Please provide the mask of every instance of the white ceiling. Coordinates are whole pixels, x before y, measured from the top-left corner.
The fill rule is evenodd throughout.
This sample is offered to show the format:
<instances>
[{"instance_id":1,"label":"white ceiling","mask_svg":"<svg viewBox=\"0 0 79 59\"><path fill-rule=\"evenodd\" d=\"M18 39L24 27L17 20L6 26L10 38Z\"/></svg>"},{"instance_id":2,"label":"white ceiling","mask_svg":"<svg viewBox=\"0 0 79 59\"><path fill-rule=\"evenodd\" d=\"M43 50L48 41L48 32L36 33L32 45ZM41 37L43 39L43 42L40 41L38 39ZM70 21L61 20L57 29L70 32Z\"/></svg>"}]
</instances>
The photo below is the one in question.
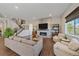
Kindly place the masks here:
<instances>
[{"instance_id":1,"label":"white ceiling","mask_svg":"<svg viewBox=\"0 0 79 59\"><path fill-rule=\"evenodd\" d=\"M73 4L67 3L41 3L43 4L37 3L17 3L19 4L13 3L3 3L5 4L1 3L0 4L0 14L1 12L4 16L11 17L25 18L30 19L37 18L35 19L43 17L48 17L50 14L50 16L55 17L59 17ZM51 15L51 14L52 14L53 15Z\"/></svg>"}]
</instances>

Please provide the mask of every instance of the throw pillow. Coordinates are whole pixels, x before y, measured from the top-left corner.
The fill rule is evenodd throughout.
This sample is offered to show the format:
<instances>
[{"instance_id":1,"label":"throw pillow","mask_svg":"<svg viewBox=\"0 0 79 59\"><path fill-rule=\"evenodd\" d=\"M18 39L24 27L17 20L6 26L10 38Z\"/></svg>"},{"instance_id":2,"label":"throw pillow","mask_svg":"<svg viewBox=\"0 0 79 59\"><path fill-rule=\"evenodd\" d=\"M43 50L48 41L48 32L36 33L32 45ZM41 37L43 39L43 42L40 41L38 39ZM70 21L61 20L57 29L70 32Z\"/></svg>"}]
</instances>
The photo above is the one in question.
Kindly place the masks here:
<instances>
[{"instance_id":1,"label":"throw pillow","mask_svg":"<svg viewBox=\"0 0 79 59\"><path fill-rule=\"evenodd\" d=\"M79 43L71 41L68 46L69 49L76 51L79 49Z\"/></svg>"},{"instance_id":2,"label":"throw pillow","mask_svg":"<svg viewBox=\"0 0 79 59\"><path fill-rule=\"evenodd\" d=\"M68 46L69 42L61 41L61 43Z\"/></svg>"},{"instance_id":3,"label":"throw pillow","mask_svg":"<svg viewBox=\"0 0 79 59\"><path fill-rule=\"evenodd\" d=\"M29 45L33 45L32 46L36 44L36 42L31 40L23 39L22 38L22 42Z\"/></svg>"},{"instance_id":4,"label":"throw pillow","mask_svg":"<svg viewBox=\"0 0 79 59\"><path fill-rule=\"evenodd\" d=\"M17 41L21 42L22 38L15 36L13 39Z\"/></svg>"}]
</instances>

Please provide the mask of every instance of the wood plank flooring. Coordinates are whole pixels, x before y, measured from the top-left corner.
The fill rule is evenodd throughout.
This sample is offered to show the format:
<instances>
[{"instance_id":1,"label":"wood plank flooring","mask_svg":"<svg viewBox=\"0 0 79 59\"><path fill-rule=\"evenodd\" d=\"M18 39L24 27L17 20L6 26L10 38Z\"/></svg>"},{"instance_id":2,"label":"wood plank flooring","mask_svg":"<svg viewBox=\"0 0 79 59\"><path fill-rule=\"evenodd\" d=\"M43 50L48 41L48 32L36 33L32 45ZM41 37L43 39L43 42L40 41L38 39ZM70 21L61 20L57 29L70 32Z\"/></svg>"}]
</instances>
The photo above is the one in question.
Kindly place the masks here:
<instances>
[{"instance_id":1,"label":"wood plank flooring","mask_svg":"<svg viewBox=\"0 0 79 59\"><path fill-rule=\"evenodd\" d=\"M4 46L4 41L1 37L0 40L0 56L18 56L18 54L17 54L8 48Z\"/></svg>"},{"instance_id":2,"label":"wood plank flooring","mask_svg":"<svg viewBox=\"0 0 79 59\"><path fill-rule=\"evenodd\" d=\"M54 41L53 43L52 39L48 38L44 38L43 41L43 48L40 55L43 56L54 56L54 52L53 49Z\"/></svg>"},{"instance_id":3,"label":"wood plank flooring","mask_svg":"<svg viewBox=\"0 0 79 59\"><path fill-rule=\"evenodd\" d=\"M54 56L53 47L54 44L51 39L47 38L44 38L43 41L43 48L40 54L40 56ZM8 48L4 46L4 41L1 37L0 40L0 56L18 56L18 54L17 54Z\"/></svg>"}]
</instances>

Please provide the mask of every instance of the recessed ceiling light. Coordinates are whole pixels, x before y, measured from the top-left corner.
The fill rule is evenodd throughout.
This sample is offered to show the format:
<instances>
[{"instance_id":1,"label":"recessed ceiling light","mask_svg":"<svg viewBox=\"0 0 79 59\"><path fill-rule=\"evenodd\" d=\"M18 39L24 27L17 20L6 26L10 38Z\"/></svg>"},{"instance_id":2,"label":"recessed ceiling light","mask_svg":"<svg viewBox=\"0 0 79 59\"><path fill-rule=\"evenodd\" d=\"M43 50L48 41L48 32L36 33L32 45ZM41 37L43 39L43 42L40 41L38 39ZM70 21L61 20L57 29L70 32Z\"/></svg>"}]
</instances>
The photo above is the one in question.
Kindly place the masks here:
<instances>
[{"instance_id":1,"label":"recessed ceiling light","mask_svg":"<svg viewBox=\"0 0 79 59\"><path fill-rule=\"evenodd\" d=\"M16 6L14 7L17 9L20 7Z\"/></svg>"},{"instance_id":2,"label":"recessed ceiling light","mask_svg":"<svg viewBox=\"0 0 79 59\"><path fill-rule=\"evenodd\" d=\"M52 14L49 14L49 16L52 16Z\"/></svg>"}]
</instances>

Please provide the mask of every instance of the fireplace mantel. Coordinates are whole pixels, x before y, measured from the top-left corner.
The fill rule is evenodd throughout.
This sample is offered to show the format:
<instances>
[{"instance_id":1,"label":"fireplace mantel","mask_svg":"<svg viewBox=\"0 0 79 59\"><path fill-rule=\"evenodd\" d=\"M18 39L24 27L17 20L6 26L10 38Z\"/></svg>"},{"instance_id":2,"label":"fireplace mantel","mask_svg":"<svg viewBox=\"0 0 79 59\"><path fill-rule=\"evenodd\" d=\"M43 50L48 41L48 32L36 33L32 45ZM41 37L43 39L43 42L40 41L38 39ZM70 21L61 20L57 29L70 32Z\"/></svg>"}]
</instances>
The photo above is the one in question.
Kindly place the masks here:
<instances>
[{"instance_id":1,"label":"fireplace mantel","mask_svg":"<svg viewBox=\"0 0 79 59\"><path fill-rule=\"evenodd\" d=\"M38 30L37 33L39 36L44 37L51 37L51 31L47 29L48 30Z\"/></svg>"}]
</instances>

